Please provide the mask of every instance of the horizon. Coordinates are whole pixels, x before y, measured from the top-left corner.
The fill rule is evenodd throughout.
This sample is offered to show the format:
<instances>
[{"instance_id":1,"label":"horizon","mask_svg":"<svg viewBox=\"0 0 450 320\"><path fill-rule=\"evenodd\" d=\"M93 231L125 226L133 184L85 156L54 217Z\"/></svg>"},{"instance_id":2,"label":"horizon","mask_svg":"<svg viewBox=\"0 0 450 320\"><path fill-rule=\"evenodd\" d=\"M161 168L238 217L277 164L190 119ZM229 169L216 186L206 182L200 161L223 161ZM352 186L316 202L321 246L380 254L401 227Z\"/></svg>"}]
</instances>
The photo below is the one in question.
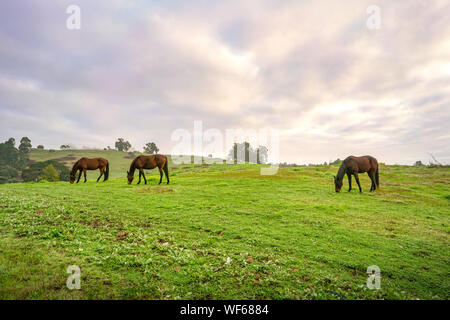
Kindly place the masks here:
<instances>
[{"instance_id":1,"label":"horizon","mask_svg":"<svg viewBox=\"0 0 450 320\"><path fill-rule=\"evenodd\" d=\"M450 26L446 18L450 13L450 4L440 0L398 2L378 1L374 9L371 1L350 1L343 3L324 1L309 3L298 1L258 1L213 3L197 0L188 3L151 1L62 1L47 3L8 0L0 2L0 139L29 137L34 147L41 143L47 149L58 149L61 144L72 144L79 148L113 148L117 138L123 137L140 153L147 142L155 142L163 154L172 154L176 141L170 139L177 130L193 131L195 121L200 120L205 128L217 130L223 135L228 129L239 128L255 130L274 129L279 133L278 163L323 163L352 156L373 155L381 163L413 165L417 160L427 164L433 154L441 164L450 164L450 60ZM68 28L74 13L68 7L75 4L81 11L79 28ZM220 153L226 158L230 145L225 143Z\"/></svg>"}]
</instances>

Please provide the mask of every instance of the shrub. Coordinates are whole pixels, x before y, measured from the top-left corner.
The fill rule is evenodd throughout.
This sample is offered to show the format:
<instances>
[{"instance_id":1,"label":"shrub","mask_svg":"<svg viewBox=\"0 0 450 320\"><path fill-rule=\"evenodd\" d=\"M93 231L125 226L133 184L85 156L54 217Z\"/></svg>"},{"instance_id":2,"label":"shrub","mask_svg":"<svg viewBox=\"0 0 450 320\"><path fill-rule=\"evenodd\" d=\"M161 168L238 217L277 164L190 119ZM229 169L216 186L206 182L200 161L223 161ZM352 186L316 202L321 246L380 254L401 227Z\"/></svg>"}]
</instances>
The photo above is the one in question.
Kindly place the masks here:
<instances>
[{"instance_id":1,"label":"shrub","mask_svg":"<svg viewBox=\"0 0 450 320\"><path fill-rule=\"evenodd\" d=\"M40 177L41 180L45 180L50 182L54 182L59 181L59 175L58 173L52 164L50 164L44 168Z\"/></svg>"},{"instance_id":2,"label":"shrub","mask_svg":"<svg viewBox=\"0 0 450 320\"><path fill-rule=\"evenodd\" d=\"M61 163L54 160L48 160L48 161L32 163L27 169L23 170L22 175L23 180L27 182L28 181L38 181L43 174L43 171L47 166L52 165L55 170L57 171L58 177L60 181L69 181L70 170L66 166Z\"/></svg>"}]
</instances>

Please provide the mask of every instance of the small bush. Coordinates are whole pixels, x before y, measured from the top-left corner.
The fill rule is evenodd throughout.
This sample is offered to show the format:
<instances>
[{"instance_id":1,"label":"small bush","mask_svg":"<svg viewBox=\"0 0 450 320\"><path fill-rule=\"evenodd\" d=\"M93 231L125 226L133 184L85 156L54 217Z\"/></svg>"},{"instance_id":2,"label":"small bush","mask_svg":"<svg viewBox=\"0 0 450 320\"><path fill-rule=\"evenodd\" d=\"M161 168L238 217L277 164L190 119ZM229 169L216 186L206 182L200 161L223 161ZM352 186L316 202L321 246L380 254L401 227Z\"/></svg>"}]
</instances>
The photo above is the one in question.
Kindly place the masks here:
<instances>
[{"instance_id":1,"label":"small bush","mask_svg":"<svg viewBox=\"0 0 450 320\"><path fill-rule=\"evenodd\" d=\"M49 165L45 167L40 178L41 180L45 180L50 182L54 182L59 181L59 175L58 173L52 164L49 164Z\"/></svg>"},{"instance_id":2,"label":"small bush","mask_svg":"<svg viewBox=\"0 0 450 320\"><path fill-rule=\"evenodd\" d=\"M69 181L70 170L66 166L61 163L54 160L48 160L48 161L32 163L27 169L23 170L22 175L23 180L27 182L32 181L38 181L43 174L44 169L51 164L58 173L58 177L60 181Z\"/></svg>"}]
</instances>

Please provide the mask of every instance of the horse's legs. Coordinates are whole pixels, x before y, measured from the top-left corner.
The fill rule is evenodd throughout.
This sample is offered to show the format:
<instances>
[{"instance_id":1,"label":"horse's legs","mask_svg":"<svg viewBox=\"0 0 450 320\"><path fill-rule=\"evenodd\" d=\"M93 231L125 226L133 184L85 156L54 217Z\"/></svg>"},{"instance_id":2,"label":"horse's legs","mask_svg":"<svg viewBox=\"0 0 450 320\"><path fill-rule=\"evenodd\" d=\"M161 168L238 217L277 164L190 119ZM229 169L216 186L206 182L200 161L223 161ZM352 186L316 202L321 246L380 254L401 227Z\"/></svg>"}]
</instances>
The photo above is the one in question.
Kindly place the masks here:
<instances>
[{"instance_id":1,"label":"horse's legs","mask_svg":"<svg viewBox=\"0 0 450 320\"><path fill-rule=\"evenodd\" d=\"M163 176L163 170L160 168L159 167L160 177L159 186L161 184Z\"/></svg>"},{"instance_id":2,"label":"horse's legs","mask_svg":"<svg viewBox=\"0 0 450 320\"><path fill-rule=\"evenodd\" d=\"M78 177L77 182L78 183L79 183L82 173L82 171L80 168Z\"/></svg>"},{"instance_id":3,"label":"horse's legs","mask_svg":"<svg viewBox=\"0 0 450 320\"><path fill-rule=\"evenodd\" d=\"M147 184L147 179L146 179L144 170L142 168L142 175L144 179L145 184Z\"/></svg>"},{"instance_id":4,"label":"horse's legs","mask_svg":"<svg viewBox=\"0 0 450 320\"><path fill-rule=\"evenodd\" d=\"M84 177L84 183L88 182L87 181L87 169L83 169Z\"/></svg>"},{"instance_id":5,"label":"horse's legs","mask_svg":"<svg viewBox=\"0 0 450 320\"><path fill-rule=\"evenodd\" d=\"M98 182L102 176L104 172L104 170L103 169L99 169L100 171L100 175L97 180L96 182Z\"/></svg>"},{"instance_id":6,"label":"horse's legs","mask_svg":"<svg viewBox=\"0 0 450 320\"><path fill-rule=\"evenodd\" d=\"M168 185L169 183L169 173L167 168L167 164L164 168L164 172L166 176L167 182Z\"/></svg>"},{"instance_id":7,"label":"horse's legs","mask_svg":"<svg viewBox=\"0 0 450 320\"><path fill-rule=\"evenodd\" d=\"M359 177L357 172L354 172L355 179L358 185L360 193L362 193L362 190L360 184Z\"/></svg>"},{"instance_id":8,"label":"horse's legs","mask_svg":"<svg viewBox=\"0 0 450 320\"><path fill-rule=\"evenodd\" d=\"M376 186L375 182L374 171L372 170L368 172L368 175L371 180L372 183L371 186L370 192L372 192L376 190Z\"/></svg>"},{"instance_id":9,"label":"horse's legs","mask_svg":"<svg viewBox=\"0 0 450 320\"><path fill-rule=\"evenodd\" d=\"M144 179L145 184L147 184L147 182L144 171L143 169L139 169L140 174L140 178L141 178L141 174ZM139 181L140 183L140 180Z\"/></svg>"},{"instance_id":10,"label":"horse's legs","mask_svg":"<svg viewBox=\"0 0 450 320\"><path fill-rule=\"evenodd\" d=\"M352 190L351 181L351 174L347 173L348 180L349 186L348 192L350 192Z\"/></svg>"},{"instance_id":11,"label":"horse's legs","mask_svg":"<svg viewBox=\"0 0 450 320\"><path fill-rule=\"evenodd\" d=\"M141 178L142 174L140 169L139 171L139 180L137 184L140 184L141 182Z\"/></svg>"}]
</instances>

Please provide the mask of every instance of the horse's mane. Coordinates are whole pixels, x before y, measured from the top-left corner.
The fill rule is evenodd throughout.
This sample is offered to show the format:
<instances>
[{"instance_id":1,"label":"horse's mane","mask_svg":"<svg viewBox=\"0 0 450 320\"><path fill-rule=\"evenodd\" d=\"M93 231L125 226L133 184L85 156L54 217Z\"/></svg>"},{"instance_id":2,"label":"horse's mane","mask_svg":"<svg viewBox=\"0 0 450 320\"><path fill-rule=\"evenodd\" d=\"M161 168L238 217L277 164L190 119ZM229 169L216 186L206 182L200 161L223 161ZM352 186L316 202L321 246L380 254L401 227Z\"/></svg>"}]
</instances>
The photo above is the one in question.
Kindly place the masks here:
<instances>
[{"instance_id":1,"label":"horse's mane","mask_svg":"<svg viewBox=\"0 0 450 320\"><path fill-rule=\"evenodd\" d=\"M71 173L76 172L78 163L79 163L79 159L78 161L76 161L72 168Z\"/></svg>"},{"instance_id":2,"label":"horse's mane","mask_svg":"<svg viewBox=\"0 0 450 320\"><path fill-rule=\"evenodd\" d=\"M345 175L346 170L346 166L343 161L338 171L337 176L336 178L339 180L342 180L344 175Z\"/></svg>"},{"instance_id":3,"label":"horse's mane","mask_svg":"<svg viewBox=\"0 0 450 320\"><path fill-rule=\"evenodd\" d=\"M135 164L138 158L137 156L131 163L130 166L129 173L134 173L135 169Z\"/></svg>"}]
</instances>

